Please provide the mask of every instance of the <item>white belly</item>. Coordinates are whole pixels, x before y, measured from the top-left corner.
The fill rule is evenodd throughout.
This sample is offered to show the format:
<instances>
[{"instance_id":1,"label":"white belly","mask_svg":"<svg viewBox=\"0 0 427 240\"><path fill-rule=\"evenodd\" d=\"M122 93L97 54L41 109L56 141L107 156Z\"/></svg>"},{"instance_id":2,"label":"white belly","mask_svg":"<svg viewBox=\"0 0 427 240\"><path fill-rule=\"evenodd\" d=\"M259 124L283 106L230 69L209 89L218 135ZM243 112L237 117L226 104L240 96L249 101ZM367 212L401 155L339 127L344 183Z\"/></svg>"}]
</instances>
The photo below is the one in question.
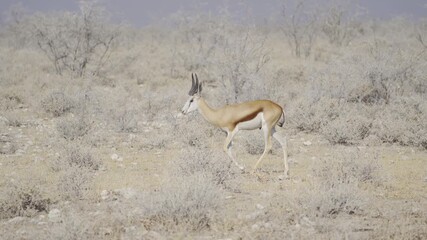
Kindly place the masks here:
<instances>
[{"instance_id":1,"label":"white belly","mask_svg":"<svg viewBox=\"0 0 427 240\"><path fill-rule=\"evenodd\" d=\"M254 118L248 121L242 122L238 124L237 125L238 129L241 130L251 130L259 128L263 127L262 126L262 124L264 120L263 115L263 113L261 112Z\"/></svg>"}]
</instances>

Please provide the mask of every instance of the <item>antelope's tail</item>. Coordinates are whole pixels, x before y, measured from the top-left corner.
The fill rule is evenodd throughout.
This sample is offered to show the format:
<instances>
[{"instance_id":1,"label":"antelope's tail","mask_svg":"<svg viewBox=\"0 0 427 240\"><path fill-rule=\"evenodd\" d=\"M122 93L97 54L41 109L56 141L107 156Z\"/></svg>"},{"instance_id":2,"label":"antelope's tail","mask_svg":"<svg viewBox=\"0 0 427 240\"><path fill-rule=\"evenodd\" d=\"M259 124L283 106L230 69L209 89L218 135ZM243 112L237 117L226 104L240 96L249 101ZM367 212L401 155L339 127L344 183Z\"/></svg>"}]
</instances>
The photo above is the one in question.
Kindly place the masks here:
<instances>
[{"instance_id":1,"label":"antelope's tail","mask_svg":"<svg viewBox=\"0 0 427 240\"><path fill-rule=\"evenodd\" d=\"M283 126L285 122L285 115L283 110L280 118L277 124L279 127L283 127Z\"/></svg>"}]
</instances>

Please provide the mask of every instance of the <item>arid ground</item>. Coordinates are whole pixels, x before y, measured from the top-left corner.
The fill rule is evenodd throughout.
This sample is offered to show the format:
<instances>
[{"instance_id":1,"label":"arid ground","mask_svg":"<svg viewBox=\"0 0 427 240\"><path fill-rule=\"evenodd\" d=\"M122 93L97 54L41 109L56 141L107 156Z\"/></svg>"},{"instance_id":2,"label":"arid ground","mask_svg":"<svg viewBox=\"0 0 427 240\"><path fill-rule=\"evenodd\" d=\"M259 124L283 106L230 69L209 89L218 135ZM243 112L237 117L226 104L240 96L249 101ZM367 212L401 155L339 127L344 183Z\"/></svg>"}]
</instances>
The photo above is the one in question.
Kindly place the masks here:
<instances>
[{"instance_id":1,"label":"arid ground","mask_svg":"<svg viewBox=\"0 0 427 240\"><path fill-rule=\"evenodd\" d=\"M293 13L305 16L299 22L284 12L274 21L263 24L234 21L226 12L220 16L178 13L161 23L141 29L111 23L100 6L83 3L80 13L18 15L0 30L0 239L427 239L427 22L410 20L400 17L386 21L352 18L342 6L306 11L300 5ZM222 150L226 134L207 123L199 113L181 114L194 71L203 83L203 96L212 107L255 99L271 99L285 108L286 122L282 129L288 140L289 179L279 179L284 169L280 145L276 141L255 175L249 173L264 149L261 130L239 132L234 141L233 150L238 161L246 167L242 173Z\"/></svg>"}]
</instances>

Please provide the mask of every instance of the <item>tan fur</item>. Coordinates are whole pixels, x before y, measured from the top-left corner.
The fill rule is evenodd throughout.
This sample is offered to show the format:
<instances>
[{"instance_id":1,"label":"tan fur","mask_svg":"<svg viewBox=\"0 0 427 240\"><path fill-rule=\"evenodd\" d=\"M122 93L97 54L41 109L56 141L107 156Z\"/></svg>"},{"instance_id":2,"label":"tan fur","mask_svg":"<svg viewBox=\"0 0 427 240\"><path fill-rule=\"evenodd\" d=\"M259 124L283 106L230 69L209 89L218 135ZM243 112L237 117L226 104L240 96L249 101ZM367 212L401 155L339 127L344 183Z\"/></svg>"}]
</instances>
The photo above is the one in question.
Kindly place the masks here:
<instances>
[{"instance_id":1,"label":"tan fur","mask_svg":"<svg viewBox=\"0 0 427 240\"><path fill-rule=\"evenodd\" d=\"M264 113L264 117L269 127L274 127L281 117L283 111L282 107L275 103L269 100L260 100L252 101L236 104L227 105L221 108L217 109L212 109L206 102L203 98L199 98L198 103L200 111L207 121L221 128L226 128L230 131L233 131L237 124L250 120L257 116L258 113L262 112Z\"/></svg>"}]
</instances>

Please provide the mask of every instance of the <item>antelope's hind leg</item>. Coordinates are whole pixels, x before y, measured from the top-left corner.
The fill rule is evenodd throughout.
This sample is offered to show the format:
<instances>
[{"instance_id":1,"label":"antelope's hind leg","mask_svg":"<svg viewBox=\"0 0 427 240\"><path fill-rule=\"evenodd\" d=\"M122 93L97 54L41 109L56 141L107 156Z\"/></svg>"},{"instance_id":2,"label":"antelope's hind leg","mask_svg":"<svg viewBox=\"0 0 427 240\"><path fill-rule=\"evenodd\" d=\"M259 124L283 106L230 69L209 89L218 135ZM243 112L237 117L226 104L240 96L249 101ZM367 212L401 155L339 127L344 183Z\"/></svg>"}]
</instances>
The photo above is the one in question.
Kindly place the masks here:
<instances>
[{"instance_id":1,"label":"antelope's hind leg","mask_svg":"<svg viewBox=\"0 0 427 240\"><path fill-rule=\"evenodd\" d=\"M272 146L271 139L271 132L272 130L268 128L269 127L265 124L263 124L262 128L264 135L265 147L263 152L261 156L258 160L254 166L252 170L252 174L254 174L256 171L258 166L261 162L266 154L270 151Z\"/></svg>"},{"instance_id":2,"label":"antelope's hind leg","mask_svg":"<svg viewBox=\"0 0 427 240\"><path fill-rule=\"evenodd\" d=\"M280 132L276 131L273 127L272 132L272 136L279 142L282 147L284 156L283 158L284 162L284 167L285 167L284 171L284 175L279 177L279 179L288 179L289 177L289 168L287 158L287 141L286 136L282 131Z\"/></svg>"}]
</instances>

